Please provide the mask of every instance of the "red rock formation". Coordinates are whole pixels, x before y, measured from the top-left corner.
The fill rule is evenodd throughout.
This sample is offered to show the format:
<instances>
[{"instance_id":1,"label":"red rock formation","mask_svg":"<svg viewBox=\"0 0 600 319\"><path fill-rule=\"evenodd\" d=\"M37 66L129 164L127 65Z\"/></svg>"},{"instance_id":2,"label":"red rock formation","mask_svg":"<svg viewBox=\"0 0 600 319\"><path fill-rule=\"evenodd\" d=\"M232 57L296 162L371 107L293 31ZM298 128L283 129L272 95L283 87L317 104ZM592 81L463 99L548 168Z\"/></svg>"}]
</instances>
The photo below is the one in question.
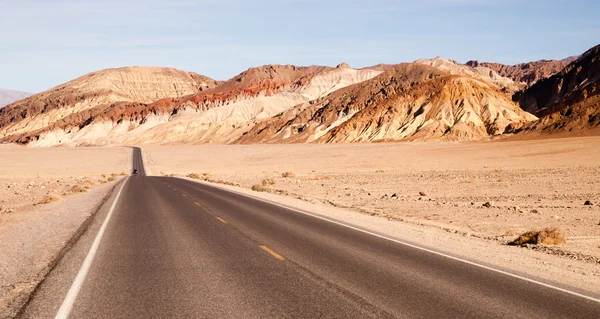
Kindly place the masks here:
<instances>
[{"instance_id":1,"label":"red rock formation","mask_svg":"<svg viewBox=\"0 0 600 319\"><path fill-rule=\"evenodd\" d=\"M169 69L155 69L143 68L145 72L162 72L166 80L157 84L153 75L140 76L135 68L128 68L95 72L9 106L0 111L0 135L3 142L11 142L28 143L37 139L43 133L58 130L68 131L74 128L82 128L92 123L109 120L114 122L127 121L142 123L149 114L176 114L181 107L192 107L203 110L262 95L269 96L284 91L305 86L315 75L333 68L320 66L300 67L289 65L267 65L256 68L252 68L225 82L219 82L196 74ZM136 87L144 87L151 86L151 93L160 92L164 86L167 94L158 94L153 98L136 91ZM176 82L185 88L178 90ZM129 79L124 79L123 69ZM169 91L173 86L177 89Z\"/></svg>"},{"instance_id":2,"label":"red rock formation","mask_svg":"<svg viewBox=\"0 0 600 319\"><path fill-rule=\"evenodd\" d=\"M501 134L507 125L528 123L536 118L521 110L498 89L486 82L467 76L451 75L436 68L421 64L415 63L399 65L373 79L337 91L319 100L302 104L275 117L260 122L240 138L237 143L300 143L316 141L321 142L359 142L422 139L471 139Z\"/></svg>"}]
</instances>

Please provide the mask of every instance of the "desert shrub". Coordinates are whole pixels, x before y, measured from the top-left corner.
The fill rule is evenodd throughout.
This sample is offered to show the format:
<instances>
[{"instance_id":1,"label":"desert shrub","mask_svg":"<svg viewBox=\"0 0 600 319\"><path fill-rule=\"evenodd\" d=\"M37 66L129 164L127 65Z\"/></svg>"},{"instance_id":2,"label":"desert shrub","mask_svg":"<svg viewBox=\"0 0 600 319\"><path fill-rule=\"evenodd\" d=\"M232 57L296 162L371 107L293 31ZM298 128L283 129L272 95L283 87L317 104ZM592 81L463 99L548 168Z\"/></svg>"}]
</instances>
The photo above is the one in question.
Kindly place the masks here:
<instances>
[{"instance_id":1,"label":"desert shrub","mask_svg":"<svg viewBox=\"0 0 600 319\"><path fill-rule=\"evenodd\" d=\"M528 244L549 245L559 245L565 243L565 238L563 234L556 228L546 228L540 231L529 231L520 235L517 239L509 243L509 245L524 245Z\"/></svg>"},{"instance_id":2,"label":"desert shrub","mask_svg":"<svg viewBox=\"0 0 600 319\"><path fill-rule=\"evenodd\" d=\"M251 187L252 191L263 192L267 191L267 188L262 185L258 184L256 184Z\"/></svg>"},{"instance_id":3,"label":"desert shrub","mask_svg":"<svg viewBox=\"0 0 600 319\"><path fill-rule=\"evenodd\" d=\"M61 199L62 198L57 195L47 195L38 203L41 204L46 204L57 201Z\"/></svg>"},{"instance_id":4,"label":"desert shrub","mask_svg":"<svg viewBox=\"0 0 600 319\"><path fill-rule=\"evenodd\" d=\"M199 174L195 173L191 173L185 176L189 177L187 178L197 179L201 179L201 176Z\"/></svg>"},{"instance_id":5,"label":"desert shrub","mask_svg":"<svg viewBox=\"0 0 600 319\"><path fill-rule=\"evenodd\" d=\"M318 175L316 176L315 176L311 178L308 179L312 180L330 180L331 178L331 176L325 175Z\"/></svg>"},{"instance_id":6,"label":"desert shrub","mask_svg":"<svg viewBox=\"0 0 600 319\"><path fill-rule=\"evenodd\" d=\"M111 176L106 179L108 180L106 181L111 182L116 180L116 176Z\"/></svg>"},{"instance_id":7,"label":"desert shrub","mask_svg":"<svg viewBox=\"0 0 600 319\"><path fill-rule=\"evenodd\" d=\"M73 185L71 188L71 192L76 193L82 193L87 191L88 190L80 185Z\"/></svg>"},{"instance_id":8,"label":"desert shrub","mask_svg":"<svg viewBox=\"0 0 600 319\"><path fill-rule=\"evenodd\" d=\"M108 180L106 179L101 179L97 181L99 182L97 183L103 184L108 183Z\"/></svg>"},{"instance_id":9,"label":"desert shrub","mask_svg":"<svg viewBox=\"0 0 600 319\"><path fill-rule=\"evenodd\" d=\"M293 172L288 172L290 171L282 173L282 177L285 178L292 178L296 177L296 174Z\"/></svg>"},{"instance_id":10,"label":"desert shrub","mask_svg":"<svg viewBox=\"0 0 600 319\"><path fill-rule=\"evenodd\" d=\"M86 185L94 185L93 181L92 181L88 179L87 179L83 181L83 184Z\"/></svg>"},{"instance_id":11,"label":"desert shrub","mask_svg":"<svg viewBox=\"0 0 600 319\"><path fill-rule=\"evenodd\" d=\"M271 178L266 178L268 179L263 179L262 182L261 182L263 186L273 185L275 184L275 180Z\"/></svg>"}]
</instances>

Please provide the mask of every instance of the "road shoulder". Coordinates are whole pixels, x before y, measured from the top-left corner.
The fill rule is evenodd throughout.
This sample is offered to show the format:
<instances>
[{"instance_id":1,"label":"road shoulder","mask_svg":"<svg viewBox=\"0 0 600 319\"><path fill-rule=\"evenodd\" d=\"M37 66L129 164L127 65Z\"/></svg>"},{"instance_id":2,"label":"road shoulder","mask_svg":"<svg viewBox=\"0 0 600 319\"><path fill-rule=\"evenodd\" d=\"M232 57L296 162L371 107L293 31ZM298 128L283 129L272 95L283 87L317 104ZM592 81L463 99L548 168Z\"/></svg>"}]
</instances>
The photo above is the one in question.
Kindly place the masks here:
<instances>
[{"instance_id":1,"label":"road shoulder","mask_svg":"<svg viewBox=\"0 0 600 319\"><path fill-rule=\"evenodd\" d=\"M17 315L43 280L69 248L85 230L97 212L103 204L111 195L116 186L121 184L122 178L117 181L100 185L83 194L71 196L65 201L56 202L41 206L34 209L9 216L3 216L0 226L0 283L1 287L0 308L0 318L11 318Z\"/></svg>"}]
</instances>

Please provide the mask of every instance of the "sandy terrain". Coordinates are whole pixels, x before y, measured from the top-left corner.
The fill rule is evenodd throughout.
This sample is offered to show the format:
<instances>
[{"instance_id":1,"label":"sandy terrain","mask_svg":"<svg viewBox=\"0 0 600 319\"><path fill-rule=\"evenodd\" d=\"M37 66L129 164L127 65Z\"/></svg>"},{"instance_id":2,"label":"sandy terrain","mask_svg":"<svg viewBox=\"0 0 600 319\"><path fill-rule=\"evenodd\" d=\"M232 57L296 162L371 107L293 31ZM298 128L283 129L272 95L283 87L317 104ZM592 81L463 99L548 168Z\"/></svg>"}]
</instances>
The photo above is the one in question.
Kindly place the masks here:
<instances>
[{"instance_id":1,"label":"sandy terrain","mask_svg":"<svg viewBox=\"0 0 600 319\"><path fill-rule=\"evenodd\" d=\"M123 147L103 148L31 148L12 145L1 145L0 150L0 201L0 225L3 221L2 216L6 214L17 213L30 209L48 196L53 196L57 199L62 200L75 193L84 192L80 189L88 189L116 178L111 175L128 173L131 166L131 149Z\"/></svg>"},{"instance_id":2,"label":"sandy terrain","mask_svg":"<svg viewBox=\"0 0 600 319\"><path fill-rule=\"evenodd\" d=\"M208 180L229 182L249 188L261 184L269 192L280 193L312 202L336 206L390 219L425 225L464 235L476 237L503 244L516 238L518 233L549 227L557 227L565 234L567 243L558 248L533 248L565 255L570 259L583 259L596 264L600 262L600 137L480 143L416 143L337 145L257 145L151 146L143 148L146 163L152 174L173 174L184 175L195 173ZM281 177L286 172L291 172L293 177ZM594 205L583 205L588 199ZM491 207L483 206L488 201Z\"/></svg>"}]
</instances>

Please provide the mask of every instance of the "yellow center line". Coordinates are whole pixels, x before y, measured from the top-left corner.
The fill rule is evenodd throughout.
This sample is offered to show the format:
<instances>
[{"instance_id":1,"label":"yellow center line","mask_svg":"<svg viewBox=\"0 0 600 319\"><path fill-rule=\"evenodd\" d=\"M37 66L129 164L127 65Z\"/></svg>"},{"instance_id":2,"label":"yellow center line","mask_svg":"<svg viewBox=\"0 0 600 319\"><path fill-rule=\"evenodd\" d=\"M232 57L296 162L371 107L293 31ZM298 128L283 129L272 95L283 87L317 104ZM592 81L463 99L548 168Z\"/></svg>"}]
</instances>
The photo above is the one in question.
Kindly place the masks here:
<instances>
[{"instance_id":1,"label":"yellow center line","mask_svg":"<svg viewBox=\"0 0 600 319\"><path fill-rule=\"evenodd\" d=\"M188 196L184 193L182 193L182 196L186 197Z\"/></svg>"},{"instance_id":2,"label":"yellow center line","mask_svg":"<svg viewBox=\"0 0 600 319\"><path fill-rule=\"evenodd\" d=\"M200 206L202 205L198 202L196 202L194 203L198 206Z\"/></svg>"},{"instance_id":3,"label":"yellow center line","mask_svg":"<svg viewBox=\"0 0 600 319\"><path fill-rule=\"evenodd\" d=\"M261 245L259 247L274 257L279 260L285 260L285 258L269 248L267 246Z\"/></svg>"},{"instance_id":4,"label":"yellow center line","mask_svg":"<svg viewBox=\"0 0 600 319\"><path fill-rule=\"evenodd\" d=\"M215 216L215 218L225 224L229 223L228 222L222 218L217 216L216 218Z\"/></svg>"}]
</instances>

